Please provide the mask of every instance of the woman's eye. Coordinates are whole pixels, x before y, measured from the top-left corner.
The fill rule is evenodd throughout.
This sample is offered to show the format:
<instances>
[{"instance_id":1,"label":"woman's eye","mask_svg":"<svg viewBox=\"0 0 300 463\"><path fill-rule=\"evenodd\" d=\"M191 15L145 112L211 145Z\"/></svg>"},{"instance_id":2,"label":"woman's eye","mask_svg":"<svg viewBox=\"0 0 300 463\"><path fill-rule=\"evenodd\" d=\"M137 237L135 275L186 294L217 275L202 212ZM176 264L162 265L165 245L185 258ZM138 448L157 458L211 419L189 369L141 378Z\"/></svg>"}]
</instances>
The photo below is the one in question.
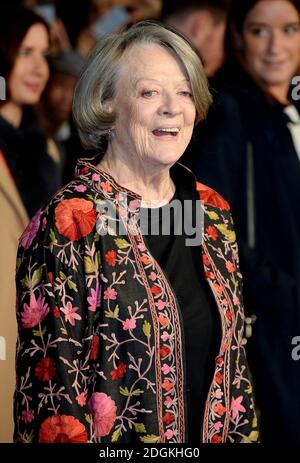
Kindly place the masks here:
<instances>
[{"instance_id":1,"label":"woman's eye","mask_svg":"<svg viewBox=\"0 0 300 463\"><path fill-rule=\"evenodd\" d=\"M189 91L181 91L180 94L185 97L192 98L192 93Z\"/></svg>"},{"instance_id":2,"label":"woman's eye","mask_svg":"<svg viewBox=\"0 0 300 463\"><path fill-rule=\"evenodd\" d=\"M291 35L299 31L299 25L289 25L291 26L286 26L284 29L284 33L288 34L286 35Z\"/></svg>"},{"instance_id":3,"label":"woman's eye","mask_svg":"<svg viewBox=\"0 0 300 463\"><path fill-rule=\"evenodd\" d=\"M155 95L157 92L153 90L148 90L150 91L143 91L142 94L143 97L149 98Z\"/></svg>"},{"instance_id":4,"label":"woman's eye","mask_svg":"<svg viewBox=\"0 0 300 463\"><path fill-rule=\"evenodd\" d=\"M23 48L19 49L18 55L21 56L28 56L30 54L30 50L26 48Z\"/></svg>"},{"instance_id":5,"label":"woman's eye","mask_svg":"<svg viewBox=\"0 0 300 463\"><path fill-rule=\"evenodd\" d=\"M267 30L265 28L257 27L252 29L251 28L250 33L253 35L258 37L262 37L267 35Z\"/></svg>"}]
</instances>

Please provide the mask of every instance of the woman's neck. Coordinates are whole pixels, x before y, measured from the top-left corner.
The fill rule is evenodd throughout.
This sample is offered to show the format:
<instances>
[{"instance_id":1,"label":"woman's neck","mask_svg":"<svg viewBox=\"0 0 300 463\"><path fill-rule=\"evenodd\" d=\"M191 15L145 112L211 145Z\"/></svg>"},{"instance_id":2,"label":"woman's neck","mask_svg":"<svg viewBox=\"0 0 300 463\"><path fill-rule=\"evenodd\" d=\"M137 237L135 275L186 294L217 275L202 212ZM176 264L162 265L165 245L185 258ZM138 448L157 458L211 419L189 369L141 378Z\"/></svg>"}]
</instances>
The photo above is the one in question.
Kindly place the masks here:
<instances>
[{"instance_id":1,"label":"woman's neck","mask_svg":"<svg viewBox=\"0 0 300 463\"><path fill-rule=\"evenodd\" d=\"M23 111L21 107L11 102L7 102L0 106L0 112L1 116L14 126L19 127L21 123Z\"/></svg>"},{"instance_id":2,"label":"woman's neck","mask_svg":"<svg viewBox=\"0 0 300 463\"><path fill-rule=\"evenodd\" d=\"M142 200L142 207L159 207L167 203L173 198L175 191L175 186L170 176L170 170L168 166L160 170L154 169L151 173L148 167L139 164L138 159L133 167L128 162L128 158L124 159L118 156L114 156L108 151L100 162L97 167L105 171L113 177L118 184L135 193L141 196Z\"/></svg>"}]
</instances>

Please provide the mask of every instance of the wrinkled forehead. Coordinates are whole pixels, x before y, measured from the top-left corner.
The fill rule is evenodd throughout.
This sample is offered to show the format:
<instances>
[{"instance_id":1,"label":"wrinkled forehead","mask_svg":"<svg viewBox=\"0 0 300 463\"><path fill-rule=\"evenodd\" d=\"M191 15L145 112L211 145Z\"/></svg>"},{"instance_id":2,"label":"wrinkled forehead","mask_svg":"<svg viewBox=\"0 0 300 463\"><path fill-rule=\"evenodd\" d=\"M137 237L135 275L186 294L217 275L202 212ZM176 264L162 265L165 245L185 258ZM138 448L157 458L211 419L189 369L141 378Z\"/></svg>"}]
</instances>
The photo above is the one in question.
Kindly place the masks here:
<instances>
[{"instance_id":1,"label":"wrinkled forehead","mask_svg":"<svg viewBox=\"0 0 300 463\"><path fill-rule=\"evenodd\" d=\"M124 53L121 60L117 75L117 85L135 85L136 82L143 79L148 80L160 78L161 79L182 81L184 79L189 80L185 69L179 58L172 50L155 43L138 43L130 46Z\"/></svg>"}]
</instances>

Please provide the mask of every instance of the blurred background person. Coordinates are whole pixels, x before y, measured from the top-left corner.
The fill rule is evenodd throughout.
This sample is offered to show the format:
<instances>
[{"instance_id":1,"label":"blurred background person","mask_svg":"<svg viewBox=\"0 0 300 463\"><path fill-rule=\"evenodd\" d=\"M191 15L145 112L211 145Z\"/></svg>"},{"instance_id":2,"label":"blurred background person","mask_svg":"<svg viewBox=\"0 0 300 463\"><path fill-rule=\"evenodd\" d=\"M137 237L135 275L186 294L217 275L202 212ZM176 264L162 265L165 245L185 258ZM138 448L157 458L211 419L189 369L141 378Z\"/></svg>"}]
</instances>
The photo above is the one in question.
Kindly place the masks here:
<instances>
[{"instance_id":1,"label":"blurred background person","mask_svg":"<svg viewBox=\"0 0 300 463\"><path fill-rule=\"evenodd\" d=\"M1 362L1 415L2 423L0 441L7 441L12 439L12 398L15 379L14 366L14 357L16 333L15 320L15 263L18 240L29 220L60 186L60 170L49 154L54 145L49 145L36 119L32 106L38 102L47 82L49 74L47 58L49 50L49 31L45 22L32 11L22 8L2 8L0 12L0 75L6 79L6 100L0 102L0 196L1 210L0 233L0 268L1 306L0 317L1 334L6 340L7 354L6 361Z\"/></svg>"},{"instance_id":2,"label":"blurred background person","mask_svg":"<svg viewBox=\"0 0 300 463\"><path fill-rule=\"evenodd\" d=\"M72 121L72 105L75 87L85 60L79 53L72 49L67 50L69 51L64 51L54 58L50 60L50 77L42 97L38 108L38 112L41 123L47 136L53 138L59 150L59 160L63 174L63 183L67 183L73 179L76 162L79 157L87 157L90 155L89 151L83 149L76 130Z\"/></svg>"},{"instance_id":3,"label":"blurred background person","mask_svg":"<svg viewBox=\"0 0 300 463\"><path fill-rule=\"evenodd\" d=\"M300 216L299 212L300 196L300 104L292 98L291 80L300 68L300 0L234 0L230 14L227 43L227 63L216 78L221 103L215 110L216 117L210 121L198 142L196 173L209 185L216 189L230 201L239 243L244 281L246 311L256 319L253 328L253 336L248 343L249 362L252 370L257 400L261 413L261 426L262 442L300 443L299 423L300 419L300 363L292 359L292 338L300 334Z\"/></svg>"},{"instance_id":4,"label":"blurred background person","mask_svg":"<svg viewBox=\"0 0 300 463\"><path fill-rule=\"evenodd\" d=\"M212 77L221 67L224 63L225 55L224 46L224 42L228 9L231 0L163 0L161 15L161 20L170 25L186 36L198 51L203 62L205 72L208 77Z\"/></svg>"}]
</instances>

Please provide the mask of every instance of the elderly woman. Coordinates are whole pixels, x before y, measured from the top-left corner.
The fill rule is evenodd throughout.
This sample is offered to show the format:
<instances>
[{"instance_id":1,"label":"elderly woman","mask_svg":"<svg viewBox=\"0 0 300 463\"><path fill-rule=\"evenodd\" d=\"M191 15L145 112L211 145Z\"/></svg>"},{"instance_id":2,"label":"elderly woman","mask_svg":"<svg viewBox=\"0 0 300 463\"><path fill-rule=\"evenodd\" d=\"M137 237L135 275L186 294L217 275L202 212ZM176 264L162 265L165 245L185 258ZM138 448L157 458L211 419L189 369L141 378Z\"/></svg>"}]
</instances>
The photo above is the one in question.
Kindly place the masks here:
<instances>
[{"instance_id":1,"label":"elderly woman","mask_svg":"<svg viewBox=\"0 0 300 463\"><path fill-rule=\"evenodd\" d=\"M95 49L77 87L74 104L74 114L84 145L90 147L106 146L93 161L80 160L76 179L59 192L43 210L36 215L20 240L17 277L18 297L19 344L17 360L18 379L15 400L15 441L64 442L194 442L250 442L257 439L255 412L243 345L243 328L244 320L237 248L228 205L217 193L197 182L189 170L177 163L192 135L194 123L205 116L211 100L200 60L187 41L171 30L153 22L141 22L121 34L109 36ZM182 221L199 222L198 216L204 217L204 240L197 233L192 246L186 246L188 233L175 227L182 219L179 207L170 216L170 234L163 233L163 215L171 200L181 204L192 204ZM153 225L157 225L156 234L144 234L140 223L153 212L157 212ZM204 213L199 213L199 203L204 207Z\"/></svg>"}]
</instances>

